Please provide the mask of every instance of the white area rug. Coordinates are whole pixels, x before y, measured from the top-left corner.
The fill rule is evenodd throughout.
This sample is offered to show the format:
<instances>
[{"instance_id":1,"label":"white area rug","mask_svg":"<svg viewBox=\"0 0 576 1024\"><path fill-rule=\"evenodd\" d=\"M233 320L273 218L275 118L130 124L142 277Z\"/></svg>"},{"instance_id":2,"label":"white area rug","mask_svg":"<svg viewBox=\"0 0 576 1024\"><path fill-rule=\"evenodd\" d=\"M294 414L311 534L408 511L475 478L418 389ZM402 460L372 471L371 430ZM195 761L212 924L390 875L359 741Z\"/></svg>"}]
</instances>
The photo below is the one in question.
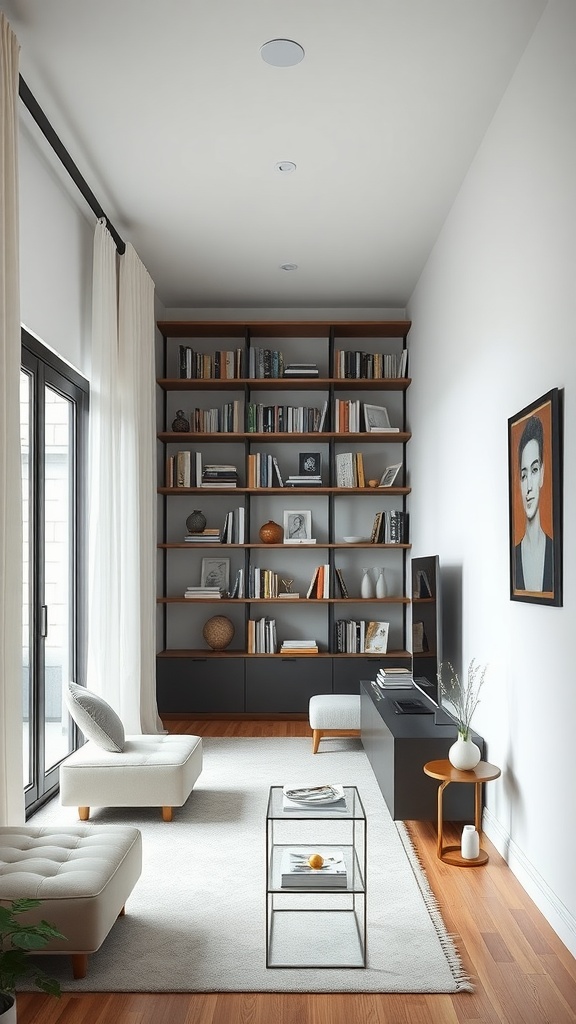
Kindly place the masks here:
<instances>
[{"instance_id":1,"label":"white area rug","mask_svg":"<svg viewBox=\"0 0 576 1024\"><path fill-rule=\"evenodd\" d=\"M204 740L204 769L186 806L176 811L172 823L163 823L159 809L95 809L91 819L95 830L99 822L132 824L143 831L143 873L127 903L125 917L119 918L100 951L90 956L87 978L74 982L68 957L42 957L42 967L60 980L65 991L182 991L425 992L430 993L472 990L403 826L393 823L359 740L329 740L317 755L312 755L310 740L297 738L209 738ZM364 969L265 969L265 818L269 787L288 782L356 784L368 818L368 966ZM54 801L33 818L34 825L77 823L76 809L62 808ZM314 941L314 914L310 914L301 942Z\"/></svg>"}]
</instances>

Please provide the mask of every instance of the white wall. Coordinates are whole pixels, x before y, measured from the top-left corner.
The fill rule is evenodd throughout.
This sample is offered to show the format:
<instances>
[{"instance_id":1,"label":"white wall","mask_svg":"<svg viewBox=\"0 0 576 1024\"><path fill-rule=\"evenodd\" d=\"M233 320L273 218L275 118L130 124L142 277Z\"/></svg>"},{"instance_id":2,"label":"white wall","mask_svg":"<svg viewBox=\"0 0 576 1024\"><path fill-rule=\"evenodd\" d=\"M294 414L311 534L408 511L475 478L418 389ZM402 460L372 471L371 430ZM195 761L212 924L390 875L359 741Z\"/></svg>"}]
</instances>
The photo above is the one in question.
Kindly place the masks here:
<instances>
[{"instance_id":1,"label":"white wall","mask_svg":"<svg viewBox=\"0 0 576 1024\"><path fill-rule=\"evenodd\" d=\"M576 6L569 0L551 0L533 36L472 165L408 306L411 319L409 417L414 436L407 452L414 492L411 498L413 554L439 554L446 584L448 656L466 669L471 657L490 663L489 676L473 725L488 741L488 759L502 768L502 779L487 785L486 830L571 951L576 954L576 882L573 853L576 840L573 733L576 716L576 690L572 652L576 605L576 556L570 510L575 506L576 362L573 354L576 325L576 135ZM560 609L509 600L507 419L553 387L565 389L564 434L564 605Z\"/></svg>"}]
</instances>

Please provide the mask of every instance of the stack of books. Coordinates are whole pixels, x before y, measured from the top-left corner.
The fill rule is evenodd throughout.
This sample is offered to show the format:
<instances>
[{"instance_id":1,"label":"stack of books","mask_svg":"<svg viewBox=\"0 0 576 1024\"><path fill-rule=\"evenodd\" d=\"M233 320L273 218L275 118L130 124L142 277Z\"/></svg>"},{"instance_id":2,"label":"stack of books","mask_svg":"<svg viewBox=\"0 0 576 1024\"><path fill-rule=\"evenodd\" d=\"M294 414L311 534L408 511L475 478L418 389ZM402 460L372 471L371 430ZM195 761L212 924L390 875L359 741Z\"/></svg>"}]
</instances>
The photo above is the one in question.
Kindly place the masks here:
<instances>
[{"instance_id":1,"label":"stack of books","mask_svg":"<svg viewBox=\"0 0 576 1024\"><path fill-rule=\"evenodd\" d=\"M377 674L376 679L377 685L382 689L396 689L400 688L405 689L411 689L413 686L413 678L412 673L409 669L398 667L391 667L386 669L380 669Z\"/></svg>"},{"instance_id":2,"label":"stack of books","mask_svg":"<svg viewBox=\"0 0 576 1024\"><path fill-rule=\"evenodd\" d=\"M201 482L199 486L207 488L230 488L238 486L238 472L235 466L227 464L208 464L203 468Z\"/></svg>"},{"instance_id":3,"label":"stack of books","mask_svg":"<svg viewBox=\"0 0 576 1024\"><path fill-rule=\"evenodd\" d=\"M211 587L194 586L190 587L187 587L184 596L187 599L209 599L211 600L221 598L221 592L219 587Z\"/></svg>"},{"instance_id":4,"label":"stack of books","mask_svg":"<svg viewBox=\"0 0 576 1024\"><path fill-rule=\"evenodd\" d=\"M283 852L281 864L281 886L299 888L345 888L347 884L347 872L343 852L339 850L325 850L322 855L323 859L322 867L312 868L308 862L313 852L286 849Z\"/></svg>"},{"instance_id":5,"label":"stack of books","mask_svg":"<svg viewBox=\"0 0 576 1024\"><path fill-rule=\"evenodd\" d=\"M184 537L184 541L188 543L200 543L205 542L217 543L221 541L221 532L219 528L206 528L200 533L188 534Z\"/></svg>"},{"instance_id":6,"label":"stack of books","mask_svg":"<svg viewBox=\"0 0 576 1024\"><path fill-rule=\"evenodd\" d=\"M316 641L312 639L313 640L287 640L283 641L280 650L280 654L299 655L303 655L318 654L318 646Z\"/></svg>"},{"instance_id":7,"label":"stack of books","mask_svg":"<svg viewBox=\"0 0 576 1024\"><path fill-rule=\"evenodd\" d=\"M287 477L285 485L295 487L309 487L322 486L322 479L321 475L306 474L308 475L292 475Z\"/></svg>"},{"instance_id":8,"label":"stack of books","mask_svg":"<svg viewBox=\"0 0 576 1024\"><path fill-rule=\"evenodd\" d=\"M318 377L319 373L318 364L302 363L289 363L284 369L284 377Z\"/></svg>"}]
</instances>

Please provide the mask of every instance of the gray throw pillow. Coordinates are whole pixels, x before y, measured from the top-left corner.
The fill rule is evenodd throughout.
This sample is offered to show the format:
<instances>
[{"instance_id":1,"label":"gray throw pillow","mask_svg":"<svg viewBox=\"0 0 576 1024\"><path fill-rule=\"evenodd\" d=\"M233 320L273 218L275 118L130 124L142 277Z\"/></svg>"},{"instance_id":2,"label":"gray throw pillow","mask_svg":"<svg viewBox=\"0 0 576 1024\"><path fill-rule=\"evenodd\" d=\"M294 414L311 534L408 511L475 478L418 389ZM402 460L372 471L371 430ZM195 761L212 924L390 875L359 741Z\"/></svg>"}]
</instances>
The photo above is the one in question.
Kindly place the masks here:
<instances>
[{"instance_id":1,"label":"gray throw pillow","mask_svg":"<svg viewBox=\"0 0 576 1024\"><path fill-rule=\"evenodd\" d=\"M125 734L123 725L121 720L111 706L100 697L82 686L70 682L65 693L65 698L68 709L72 717L87 739L92 741L98 746L108 751L117 752L123 752L125 741Z\"/></svg>"}]
</instances>

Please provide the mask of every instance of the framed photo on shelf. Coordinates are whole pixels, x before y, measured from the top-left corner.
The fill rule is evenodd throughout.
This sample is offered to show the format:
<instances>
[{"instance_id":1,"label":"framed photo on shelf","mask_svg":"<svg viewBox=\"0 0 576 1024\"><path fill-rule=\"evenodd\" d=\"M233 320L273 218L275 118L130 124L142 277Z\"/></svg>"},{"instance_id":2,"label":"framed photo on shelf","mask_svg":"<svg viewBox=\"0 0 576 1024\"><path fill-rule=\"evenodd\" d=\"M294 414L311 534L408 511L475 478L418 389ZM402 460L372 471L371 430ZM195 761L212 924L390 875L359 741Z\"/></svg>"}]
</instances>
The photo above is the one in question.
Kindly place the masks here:
<instances>
[{"instance_id":1,"label":"framed photo on shelf","mask_svg":"<svg viewBox=\"0 0 576 1024\"><path fill-rule=\"evenodd\" d=\"M284 543L310 542L312 540L311 533L311 510L284 510L283 515Z\"/></svg>"},{"instance_id":2,"label":"framed photo on shelf","mask_svg":"<svg viewBox=\"0 0 576 1024\"><path fill-rule=\"evenodd\" d=\"M230 569L230 559L219 557L203 557L201 564L201 576L200 585L203 587L219 587L220 590L229 591Z\"/></svg>"},{"instance_id":3,"label":"framed photo on shelf","mask_svg":"<svg viewBox=\"0 0 576 1024\"><path fill-rule=\"evenodd\" d=\"M400 463L387 467L382 475L379 483L379 487L390 487L394 482L402 466L402 461Z\"/></svg>"},{"instance_id":4,"label":"framed photo on shelf","mask_svg":"<svg viewBox=\"0 0 576 1024\"><path fill-rule=\"evenodd\" d=\"M305 453L299 453L299 476L321 476L321 453L315 453L307 452Z\"/></svg>"},{"instance_id":5,"label":"framed photo on shelf","mask_svg":"<svg viewBox=\"0 0 576 1024\"><path fill-rule=\"evenodd\" d=\"M378 653L383 654L387 652L389 629L389 623L381 621L369 621L366 628L365 641L365 653Z\"/></svg>"},{"instance_id":6,"label":"framed photo on shelf","mask_svg":"<svg viewBox=\"0 0 576 1024\"><path fill-rule=\"evenodd\" d=\"M562 519L561 515L562 483L560 409L560 393L556 387L508 419L510 600L562 606Z\"/></svg>"},{"instance_id":7,"label":"framed photo on shelf","mask_svg":"<svg viewBox=\"0 0 576 1024\"><path fill-rule=\"evenodd\" d=\"M378 406L365 403L363 404L364 414L365 430L369 432L373 430L385 431L390 429L390 422L386 407Z\"/></svg>"}]
</instances>

